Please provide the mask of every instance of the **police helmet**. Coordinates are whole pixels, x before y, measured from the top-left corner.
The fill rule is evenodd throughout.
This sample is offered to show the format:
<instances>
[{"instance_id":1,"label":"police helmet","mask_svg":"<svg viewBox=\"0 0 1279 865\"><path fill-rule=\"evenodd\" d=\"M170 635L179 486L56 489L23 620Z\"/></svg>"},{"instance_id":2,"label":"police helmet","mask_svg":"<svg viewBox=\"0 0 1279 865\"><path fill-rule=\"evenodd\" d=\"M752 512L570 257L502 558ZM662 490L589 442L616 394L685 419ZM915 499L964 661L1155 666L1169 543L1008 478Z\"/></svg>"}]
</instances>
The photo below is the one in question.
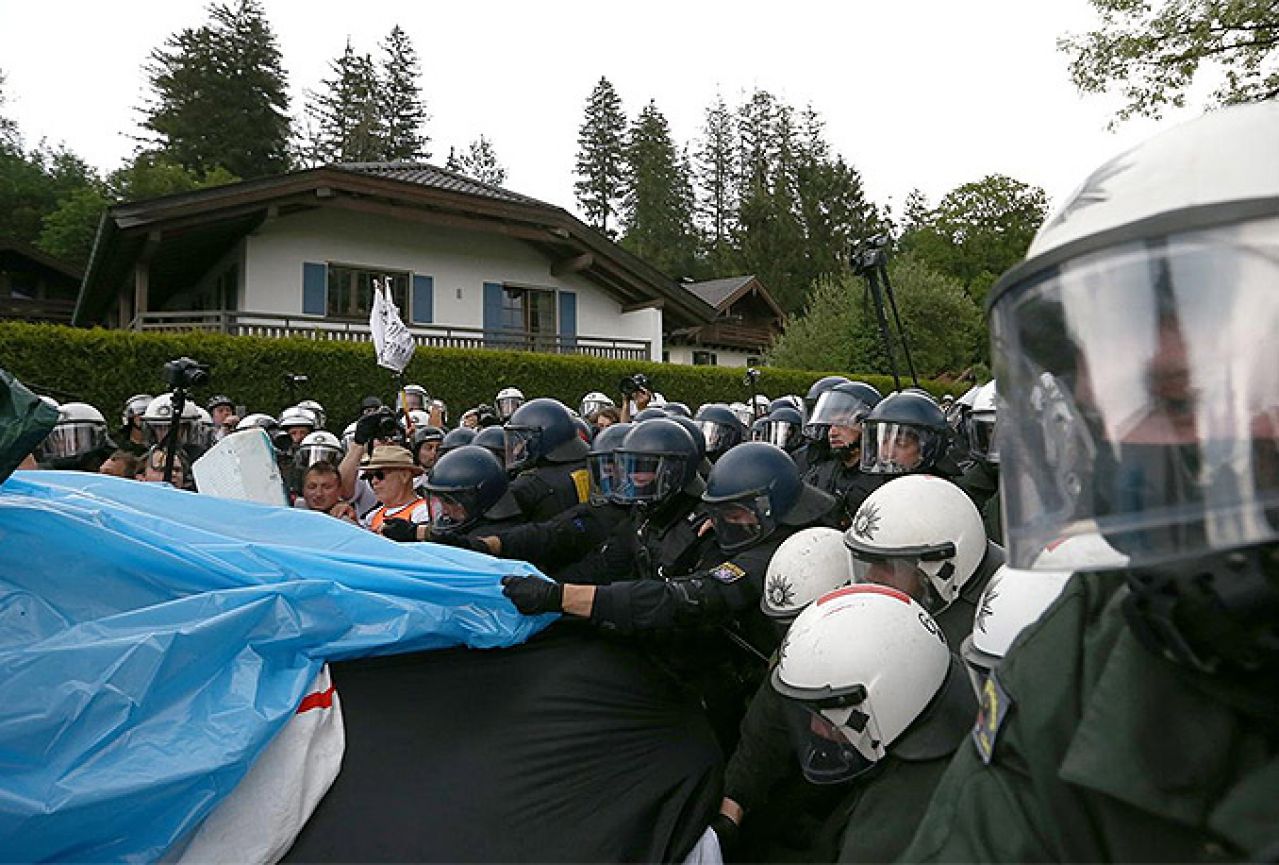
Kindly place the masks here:
<instances>
[{"instance_id":1,"label":"police helmet","mask_svg":"<svg viewBox=\"0 0 1279 865\"><path fill-rule=\"evenodd\" d=\"M775 445L790 453L802 444L803 417L790 403L777 405L764 419L764 436L762 440Z\"/></svg>"},{"instance_id":2,"label":"police helmet","mask_svg":"<svg viewBox=\"0 0 1279 865\"><path fill-rule=\"evenodd\" d=\"M821 395L836 385L851 381L844 376L832 375L819 379L811 385L804 399L807 416L811 418L814 409Z\"/></svg>"},{"instance_id":3,"label":"police helmet","mask_svg":"<svg viewBox=\"0 0 1279 865\"><path fill-rule=\"evenodd\" d=\"M46 459L61 459L81 457L102 449L107 441L107 424L104 416L94 406L81 402L68 402L60 405L58 420L41 445L41 456Z\"/></svg>"},{"instance_id":4,"label":"police helmet","mask_svg":"<svg viewBox=\"0 0 1279 865\"><path fill-rule=\"evenodd\" d=\"M612 497L615 502L629 504L636 503L653 504L663 502L690 485L697 483L698 451L692 435L678 423L670 419L660 419L633 425L613 455L620 485Z\"/></svg>"},{"instance_id":5,"label":"police helmet","mask_svg":"<svg viewBox=\"0 0 1279 865\"><path fill-rule=\"evenodd\" d=\"M861 448L861 471L872 474L898 475L930 471L944 453L949 442L949 427L939 406L931 397L915 391L902 391L888 396L874 407L864 421Z\"/></svg>"},{"instance_id":6,"label":"police helmet","mask_svg":"<svg viewBox=\"0 0 1279 865\"><path fill-rule=\"evenodd\" d=\"M506 387L498 392L494 403L498 417L503 421L509 420L513 415L525 402L525 396L518 388Z\"/></svg>"},{"instance_id":7,"label":"police helmet","mask_svg":"<svg viewBox=\"0 0 1279 865\"><path fill-rule=\"evenodd\" d=\"M492 426L479 429L470 444L485 448L494 454L500 461L505 462L505 435L502 426Z\"/></svg>"},{"instance_id":8,"label":"police helmet","mask_svg":"<svg viewBox=\"0 0 1279 865\"><path fill-rule=\"evenodd\" d=\"M294 463L300 469L304 470L319 462L326 462L336 465L342 460L343 450L340 440L334 435L324 430L316 430L306 436L294 452Z\"/></svg>"},{"instance_id":9,"label":"police helmet","mask_svg":"<svg viewBox=\"0 0 1279 865\"><path fill-rule=\"evenodd\" d=\"M803 482L796 465L782 449L764 442L747 442L731 449L715 463L707 480L702 499L708 506L714 523L717 543L726 553L745 548L767 537L781 524L802 526L828 514L835 503L833 497Z\"/></svg>"},{"instance_id":10,"label":"police helmet","mask_svg":"<svg viewBox=\"0 0 1279 865\"><path fill-rule=\"evenodd\" d=\"M475 430L463 426L447 432L443 437L437 454L440 457L452 450L472 443L477 434Z\"/></svg>"},{"instance_id":11,"label":"police helmet","mask_svg":"<svg viewBox=\"0 0 1279 865\"><path fill-rule=\"evenodd\" d=\"M519 508L504 507L505 513L500 516L492 511L507 495L509 484L507 473L495 455L485 448L473 445L462 445L441 456L431 470L424 485L432 527L439 530L465 531L486 515L495 518L512 517ZM503 505L515 505L512 500Z\"/></svg>"},{"instance_id":12,"label":"police helmet","mask_svg":"<svg viewBox=\"0 0 1279 865\"><path fill-rule=\"evenodd\" d=\"M707 458L715 462L730 449L746 440L748 431L731 409L721 404L709 404L701 406L694 420L701 430L705 442Z\"/></svg>"},{"instance_id":13,"label":"police helmet","mask_svg":"<svg viewBox=\"0 0 1279 865\"><path fill-rule=\"evenodd\" d=\"M618 491L624 478L619 472L613 454L621 445L625 437L635 425L628 423L617 423L609 426L599 432L592 442L590 451L587 456L587 464L590 476L591 486L590 499L592 504L598 505L611 500Z\"/></svg>"},{"instance_id":14,"label":"police helmet","mask_svg":"<svg viewBox=\"0 0 1279 865\"><path fill-rule=\"evenodd\" d=\"M551 398L537 398L519 406L505 424L506 466L513 471L519 471L544 462L564 463L584 459L589 447L578 435L577 429L566 406Z\"/></svg>"}]
</instances>

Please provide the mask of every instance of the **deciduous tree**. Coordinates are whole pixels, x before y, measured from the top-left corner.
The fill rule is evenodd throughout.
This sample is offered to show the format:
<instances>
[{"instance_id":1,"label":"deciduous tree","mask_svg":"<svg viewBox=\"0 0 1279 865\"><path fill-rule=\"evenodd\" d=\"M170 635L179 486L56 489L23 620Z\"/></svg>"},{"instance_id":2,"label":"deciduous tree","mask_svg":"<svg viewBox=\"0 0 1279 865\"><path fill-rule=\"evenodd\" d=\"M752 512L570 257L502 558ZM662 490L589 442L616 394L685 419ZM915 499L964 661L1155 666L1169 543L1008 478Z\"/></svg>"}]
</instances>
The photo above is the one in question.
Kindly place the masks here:
<instances>
[{"instance_id":1,"label":"deciduous tree","mask_svg":"<svg viewBox=\"0 0 1279 865\"><path fill-rule=\"evenodd\" d=\"M1279 3L1274 0L1168 0L1145 2L1134 0L1090 0L1101 19L1100 27L1087 33L1066 35L1057 42L1060 49L1070 55L1070 75L1082 92L1098 93L1118 91L1126 102L1115 118L1120 121L1133 116L1159 117L1166 108L1184 106L1189 89L1206 72L1216 77L1217 85L1210 99L1221 104L1279 98Z\"/></svg>"}]
</instances>

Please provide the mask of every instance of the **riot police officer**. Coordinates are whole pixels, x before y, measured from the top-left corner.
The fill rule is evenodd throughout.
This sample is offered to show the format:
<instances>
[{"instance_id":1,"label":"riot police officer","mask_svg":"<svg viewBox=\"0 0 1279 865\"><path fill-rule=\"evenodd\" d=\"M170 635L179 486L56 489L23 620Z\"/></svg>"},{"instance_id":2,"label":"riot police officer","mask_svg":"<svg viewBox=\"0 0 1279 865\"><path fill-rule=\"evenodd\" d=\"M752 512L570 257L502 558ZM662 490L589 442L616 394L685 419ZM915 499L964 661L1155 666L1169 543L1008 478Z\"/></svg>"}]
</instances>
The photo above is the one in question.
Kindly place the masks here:
<instances>
[{"instance_id":1,"label":"riot police officer","mask_svg":"<svg viewBox=\"0 0 1279 865\"><path fill-rule=\"evenodd\" d=\"M1076 570L1059 598L1023 633L983 687L983 704L969 744L959 748L904 859L911 861L1268 861L1279 848L1279 700L1274 686L1279 672L1279 345L1279 161L1279 102L1223 108L1136 147L1100 167L1039 231L1025 260L990 290L991 345L1001 393L1000 438L1005 537L1013 566L1035 568L1041 552L1058 538L1099 534L1129 562L1112 568L1058 561L1056 569Z\"/></svg>"},{"instance_id":2,"label":"riot police officer","mask_svg":"<svg viewBox=\"0 0 1279 865\"><path fill-rule=\"evenodd\" d=\"M820 396L804 430L812 441L823 441L825 457L811 462L805 476L806 481L835 496L841 504L838 522L841 528L847 528L864 499L887 480L886 475L863 472L861 466L862 422L882 400L879 392L868 384L844 380L828 387Z\"/></svg>"},{"instance_id":3,"label":"riot police officer","mask_svg":"<svg viewBox=\"0 0 1279 865\"><path fill-rule=\"evenodd\" d=\"M511 492L527 519L535 521L546 520L587 500L589 495L589 479L584 460L590 448L580 437L568 408L554 399L538 398L518 406L505 424L506 468L517 474L511 485Z\"/></svg>"}]
</instances>

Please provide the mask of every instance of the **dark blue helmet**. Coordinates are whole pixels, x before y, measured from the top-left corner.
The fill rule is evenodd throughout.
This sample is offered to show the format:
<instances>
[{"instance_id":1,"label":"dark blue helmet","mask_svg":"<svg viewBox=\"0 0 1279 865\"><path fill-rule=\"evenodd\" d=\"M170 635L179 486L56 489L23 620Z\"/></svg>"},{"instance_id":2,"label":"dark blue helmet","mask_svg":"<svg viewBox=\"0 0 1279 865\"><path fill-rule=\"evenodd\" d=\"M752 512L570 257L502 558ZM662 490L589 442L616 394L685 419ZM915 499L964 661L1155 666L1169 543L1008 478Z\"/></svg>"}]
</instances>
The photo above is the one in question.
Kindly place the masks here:
<instances>
[{"instance_id":1,"label":"dark blue helmet","mask_svg":"<svg viewBox=\"0 0 1279 865\"><path fill-rule=\"evenodd\" d=\"M440 457L431 471L425 484L433 528L455 531L465 531L495 506L506 495L508 488L508 477L502 465L490 451L474 445L462 445Z\"/></svg>"},{"instance_id":2,"label":"dark blue helmet","mask_svg":"<svg viewBox=\"0 0 1279 865\"><path fill-rule=\"evenodd\" d=\"M727 552L743 549L769 536L779 524L803 525L819 518L834 506L835 500L830 496L804 483L794 462L782 449L764 442L747 442L729 451L713 466L701 499L709 506L718 545Z\"/></svg>"},{"instance_id":3,"label":"dark blue helmet","mask_svg":"<svg viewBox=\"0 0 1279 865\"><path fill-rule=\"evenodd\" d=\"M479 429L471 440L470 444L484 448L493 453L498 460L504 464L505 460L505 437L503 428L499 426L490 426Z\"/></svg>"},{"instance_id":4,"label":"dark blue helmet","mask_svg":"<svg viewBox=\"0 0 1279 865\"><path fill-rule=\"evenodd\" d=\"M471 429L463 427L459 427L446 433L441 442L439 449L439 455L442 456L450 451L472 443L476 435L475 431Z\"/></svg>"},{"instance_id":5,"label":"dark blue helmet","mask_svg":"<svg viewBox=\"0 0 1279 865\"><path fill-rule=\"evenodd\" d=\"M571 462L584 459L589 447L579 436L571 414L566 406L551 398L538 398L519 405L505 425L505 461L508 469L518 471L548 462Z\"/></svg>"},{"instance_id":6,"label":"dark blue helmet","mask_svg":"<svg viewBox=\"0 0 1279 865\"><path fill-rule=\"evenodd\" d=\"M634 425L630 423L614 423L599 432L592 442L587 461L591 482L590 500L594 504L600 504L611 499L618 490L622 477L618 471L614 458L615 452Z\"/></svg>"},{"instance_id":7,"label":"dark blue helmet","mask_svg":"<svg viewBox=\"0 0 1279 865\"><path fill-rule=\"evenodd\" d=\"M747 429L728 406L719 404L708 404L701 407L694 419L701 430L706 446L706 457L714 462L730 449L746 440L748 435Z\"/></svg>"},{"instance_id":8,"label":"dark blue helmet","mask_svg":"<svg viewBox=\"0 0 1279 865\"><path fill-rule=\"evenodd\" d=\"M950 431L944 413L932 397L915 390L891 394L874 407L864 420L861 450L861 470L866 473L897 475L930 471L946 450Z\"/></svg>"},{"instance_id":9,"label":"dark blue helmet","mask_svg":"<svg viewBox=\"0 0 1279 865\"><path fill-rule=\"evenodd\" d=\"M696 444L691 434L678 423L670 419L660 419L637 424L629 431L614 454L620 486L612 499L620 503L659 503L667 500L687 486L697 481L697 469L700 461Z\"/></svg>"}]
</instances>

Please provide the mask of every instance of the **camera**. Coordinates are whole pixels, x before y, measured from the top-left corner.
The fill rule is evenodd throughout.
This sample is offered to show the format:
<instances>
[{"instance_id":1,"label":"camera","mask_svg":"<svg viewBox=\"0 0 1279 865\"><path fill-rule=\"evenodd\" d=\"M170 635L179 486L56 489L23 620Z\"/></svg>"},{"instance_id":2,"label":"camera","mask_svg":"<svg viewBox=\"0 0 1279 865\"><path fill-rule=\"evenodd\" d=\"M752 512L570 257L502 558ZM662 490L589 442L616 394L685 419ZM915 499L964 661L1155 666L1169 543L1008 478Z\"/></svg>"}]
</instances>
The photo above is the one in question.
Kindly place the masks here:
<instances>
[{"instance_id":1,"label":"camera","mask_svg":"<svg viewBox=\"0 0 1279 865\"><path fill-rule=\"evenodd\" d=\"M641 390L652 392L653 388L647 376L642 373L638 373L622 378L619 383L619 389L622 394L628 398L633 397L635 393Z\"/></svg>"},{"instance_id":2,"label":"camera","mask_svg":"<svg viewBox=\"0 0 1279 865\"><path fill-rule=\"evenodd\" d=\"M757 383L761 374L760 370L753 368L747 368L745 372L743 381L746 386L751 387Z\"/></svg>"},{"instance_id":3,"label":"camera","mask_svg":"<svg viewBox=\"0 0 1279 865\"><path fill-rule=\"evenodd\" d=\"M371 438L382 439L397 439L402 437L402 431L395 414L391 409L385 407L372 413L363 421L372 426L373 433Z\"/></svg>"},{"instance_id":4,"label":"camera","mask_svg":"<svg viewBox=\"0 0 1279 865\"><path fill-rule=\"evenodd\" d=\"M289 386L296 386L306 384L309 382L309 377L304 374L297 374L285 372L283 376L284 383Z\"/></svg>"},{"instance_id":5,"label":"camera","mask_svg":"<svg viewBox=\"0 0 1279 865\"><path fill-rule=\"evenodd\" d=\"M170 389L183 388L194 388L208 383L210 379L209 365L200 363L188 357L184 356L166 363L163 367L163 376L166 384Z\"/></svg>"},{"instance_id":6,"label":"camera","mask_svg":"<svg viewBox=\"0 0 1279 865\"><path fill-rule=\"evenodd\" d=\"M887 259L887 254L891 241L887 234L881 233L860 241L854 249L849 258L850 265L854 272L860 275L884 265Z\"/></svg>"}]
</instances>

